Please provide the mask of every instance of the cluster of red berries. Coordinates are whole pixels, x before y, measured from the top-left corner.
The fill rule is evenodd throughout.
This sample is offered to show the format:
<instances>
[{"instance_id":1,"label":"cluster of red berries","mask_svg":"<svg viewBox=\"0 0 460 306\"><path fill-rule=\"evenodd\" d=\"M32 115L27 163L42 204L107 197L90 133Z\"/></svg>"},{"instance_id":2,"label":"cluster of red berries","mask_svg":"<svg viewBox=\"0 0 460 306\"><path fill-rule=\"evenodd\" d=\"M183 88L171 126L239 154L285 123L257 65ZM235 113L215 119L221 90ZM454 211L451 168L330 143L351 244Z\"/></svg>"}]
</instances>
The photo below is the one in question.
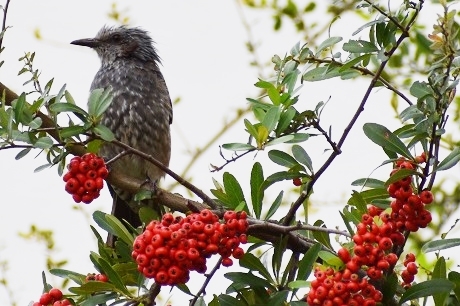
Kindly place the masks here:
<instances>
[{"instance_id":1,"label":"cluster of red berries","mask_svg":"<svg viewBox=\"0 0 460 306\"><path fill-rule=\"evenodd\" d=\"M403 263L406 269L401 272L401 277L403 281L402 285L405 289L406 288L410 287L412 282L414 281L415 276L418 272L418 268L416 264L415 263L415 255L412 253L408 253L405 258L404 262Z\"/></svg>"},{"instance_id":2,"label":"cluster of red berries","mask_svg":"<svg viewBox=\"0 0 460 306\"><path fill-rule=\"evenodd\" d=\"M205 260L216 253L222 255L222 266L231 266L233 262L230 256L239 259L244 255L244 251L239 245L247 242L246 232L248 225L246 212L226 211L224 215L224 223L220 223L218 216L206 208L198 213L192 213L184 218L180 216L175 217L170 213L165 214L160 222L155 220L147 225L145 231L134 240L132 256L136 261L140 272L148 278L154 278L159 285L173 285L187 282L189 278L189 271L195 271L205 273L207 269Z\"/></svg>"},{"instance_id":3,"label":"cluster of red berries","mask_svg":"<svg viewBox=\"0 0 460 306\"><path fill-rule=\"evenodd\" d=\"M424 228L431 222L432 218L431 213L424 206L433 202L433 194L428 190L422 190L419 194L415 194L412 185L412 176L408 176L400 180L389 185L388 190L390 196L394 199L391 204L391 219L393 224L397 230L402 232L406 230L408 231L415 232L420 228ZM392 176L401 169L407 169L412 170L416 168L413 163L403 158L401 158L396 161L395 167L391 173ZM419 157L424 158L423 154Z\"/></svg>"},{"instance_id":4,"label":"cluster of red berries","mask_svg":"<svg viewBox=\"0 0 460 306\"><path fill-rule=\"evenodd\" d=\"M34 302L31 306L50 306L48 305L57 306L62 306L71 305L70 301L64 298L63 297L62 291L56 288L53 288L49 290L51 291L42 294L38 302Z\"/></svg>"},{"instance_id":5,"label":"cluster of red berries","mask_svg":"<svg viewBox=\"0 0 460 306\"><path fill-rule=\"evenodd\" d=\"M329 305L370 306L376 305L376 303L381 301L383 297L382 293L371 284L370 284L366 278L360 278L358 274L352 273L349 269L345 269L343 272L337 271L330 267L329 267L322 271L318 266L314 272L315 279L311 283L311 289L306 297L306 300L309 305Z\"/></svg>"},{"instance_id":6,"label":"cluster of red berries","mask_svg":"<svg viewBox=\"0 0 460 306\"><path fill-rule=\"evenodd\" d=\"M104 282L108 282L108 277L104 274L88 273L85 279L87 281L95 281Z\"/></svg>"},{"instance_id":7,"label":"cluster of red berries","mask_svg":"<svg viewBox=\"0 0 460 306\"><path fill-rule=\"evenodd\" d=\"M103 188L104 180L107 177L108 173L104 160L92 153L86 153L81 157L79 156L73 157L68 165L68 172L63 177L64 182L66 182L65 189L67 192L71 194L75 202L78 203L82 202L88 204L98 197L99 197L100 191Z\"/></svg>"},{"instance_id":8,"label":"cluster of red berries","mask_svg":"<svg viewBox=\"0 0 460 306\"><path fill-rule=\"evenodd\" d=\"M343 275L357 275L357 271L364 270L368 275L359 281L368 284L366 279L377 280L382 278L383 274L393 268L398 261L398 257L392 250L394 245L404 245L405 241L404 231L416 231L427 226L431 220L431 214L424 206L433 202L433 194L427 189L415 195L412 185L412 176L408 176L393 183L388 187L389 195L394 198L391 204L391 212L369 204L367 213L362 215L361 222L357 224L356 234L352 237L354 244L351 255L349 249L342 247L338 252L338 257L345 263L345 269L341 272L329 273L326 278L321 272L318 276L323 279L319 281L317 276L307 297L308 305L339 305L343 304L352 305L350 301L358 300L368 305L372 305L381 300L381 292L368 294L368 289L364 290L365 294L358 290L353 291L349 289L346 294L337 299L337 294L332 289L335 285L345 283L349 287L349 278L344 278ZM414 254L409 254L404 263L406 269L401 274L403 281L402 285L407 288L412 282L417 271ZM414 163L400 157L395 163L395 167L391 173L392 176L401 169L415 169ZM426 161L424 153L416 158L416 162L421 163ZM333 300L342 301L345 303L337 303ZM317 293L320 286L324 287L319 290L320 294ZM375 297L373 302L369 299ZM334 275L338 273L340 277ZM326 284L323 283L327 279Z\"/></svg>"}]
</instances>

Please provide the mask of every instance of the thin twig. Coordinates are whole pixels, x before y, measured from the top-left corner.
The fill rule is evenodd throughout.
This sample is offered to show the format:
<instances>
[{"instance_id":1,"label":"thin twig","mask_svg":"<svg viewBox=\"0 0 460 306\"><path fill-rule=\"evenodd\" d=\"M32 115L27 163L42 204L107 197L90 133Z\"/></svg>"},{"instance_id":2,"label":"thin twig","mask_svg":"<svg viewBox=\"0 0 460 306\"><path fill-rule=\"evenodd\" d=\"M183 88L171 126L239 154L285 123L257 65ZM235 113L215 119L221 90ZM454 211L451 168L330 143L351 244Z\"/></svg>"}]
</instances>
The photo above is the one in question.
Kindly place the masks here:
<instances>
[{"instance_id":1,"label":"thin twig","mask_svg":"<svg viewBox=\"0 0 460 306\"><path fill-rule=\"evenodd\" d=\"M0 49L1 51L2 47L4 33L6 29L6 22L8 9L10 2L10 0L7 0L5 5L3 9L3 14L2 29L2 33L0 39Z\"/></svg>"},{"instance_id":2,"label":"thin twig","mask_svg":"<svg viewBox=\"0 0 460 306\"><path fill-rule=\"evenodd\" d=\"M190 302L189 306L194 306L198 299L205 291L207 286L218 269L219 269L222 262L222 256L218 261L217 263L209 274L206 274L206 278L202 286L194 297Z\"/></svg>"}]
</instances>

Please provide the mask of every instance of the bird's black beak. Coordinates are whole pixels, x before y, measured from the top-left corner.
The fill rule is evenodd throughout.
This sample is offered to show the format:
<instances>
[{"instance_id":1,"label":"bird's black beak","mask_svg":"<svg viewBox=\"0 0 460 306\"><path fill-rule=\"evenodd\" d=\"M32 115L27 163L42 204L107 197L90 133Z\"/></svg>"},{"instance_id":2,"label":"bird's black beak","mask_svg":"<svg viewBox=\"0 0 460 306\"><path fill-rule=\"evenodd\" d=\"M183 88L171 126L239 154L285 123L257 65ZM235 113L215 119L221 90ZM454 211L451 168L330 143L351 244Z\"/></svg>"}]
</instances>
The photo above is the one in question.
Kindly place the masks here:
<instances>
[{"instance_id":1,"label":"bird's black beak","mask_svg":"<svg viewBox=\"0 0 460 306\"><path fill-rule=\"evenodd\" d=\"M87 38L89 39L81 39L72 41L71 44L77 45L84 46L92 48L95 48L99 46L100 45L100 41L96 39L92 38Z\"/></svg>"}]
</instances>

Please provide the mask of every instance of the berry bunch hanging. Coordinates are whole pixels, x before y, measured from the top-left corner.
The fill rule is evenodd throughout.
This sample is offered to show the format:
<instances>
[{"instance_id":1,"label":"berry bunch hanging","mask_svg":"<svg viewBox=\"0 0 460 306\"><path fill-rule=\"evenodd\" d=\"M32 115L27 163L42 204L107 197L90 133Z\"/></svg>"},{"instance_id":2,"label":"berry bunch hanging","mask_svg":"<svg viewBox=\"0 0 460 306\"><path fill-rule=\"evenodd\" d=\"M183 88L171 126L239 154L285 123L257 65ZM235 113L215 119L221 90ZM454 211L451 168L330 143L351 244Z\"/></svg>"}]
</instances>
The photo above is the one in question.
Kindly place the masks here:
<instances>
[{"instance_id":1,"label":"berry bunch hanging","mask_svg":"<svg viewBox=\"0 0 460 306\"><path fill-rule=\"evenodd\" d=\"M63 299L63 295L62 291L56 288L53 288L49 290L50 291L42 294L38 302L34 302L31 306L50 306L48 305L57 306L62 306L71 305L70 301L64 298Z\"/></svg>"},{"instance_id":2,"label":"berry bunch hanging","mask_svg":"<svg viewBox=\"0 0 460 306\"><path fill-rule=\"evenodd\" d=\"M104 180L108 176L108 171L104 161L101 157L99 157L92 153L87 153L81 157L77 156L72 158L67 167L68 168L68 172L64 174L63 179L65 183L65 190L72 195L73 198L76 203L82 202L88 204L98 197L101 189L103 188Z\"/></svg>"},{"instance_id":3,"label":"berry bunch hanging","mask_svg":"<svg viewBox=\"0 0 460 306\"><path fill-rule=\"evenodd\" d=\"M160 222L155 220L147 225L145 231L134 240L132 256L138 264L138 270L148 278L154 278L159 285L173 285L187 282L189 278L189 271L195 271L205 273L207 269L206 264L206 259L215 254L222 255L222 266L231 266L233 262L231 256L238 260L244 255L244 251L239 245L247 242L246 232L248 225L246 212L227 211L224 215L224 223L220 223L218 216L206 209L198 213L192 213L184 218L179 216L175 217L169 213L165 214Z\"/></svg>"},{"instance_id":4,"label":"berry bunch hanging","mask_svg":"<svg viewBox=\"0 0 460 306\"><path fill-rule=\"evenodd\" d=\"M343 247L336 253L345 265L343 271L334 271L331 267L325 272L319 270L315 271L316 279L312 282L311 289L306 298L308 305L340 305L344 304L351 305L374 305L382 300L382 293L367 283L369 279L375 281L381 279L386 272L394 268L398 260L398 255L392 252L394 245L405 245L405 232L414 232L427 226L431 221L431 213L424 207L433 202L433 196L430 190L423 190L417 195L412 185L414 179L409 175L389 185L388 190L390 196L394 199L391 203L390 209L385 210L369 204L367 213L362 215L361 222L357 224L356 232L353 238L354 246L350 249ZM405 270L401 271L402 287L409 288L418 271L414 254L408 254L404 262ZM402 169L415 170L415 163L399 157L390 176ZM423 153L414 160L421 164L427 160ZM367 275L363 278L358 277L358 271L365 271ZM341 289L345 286L346 290L337 290L336 286Z\"/></svg>"}]
</instances>

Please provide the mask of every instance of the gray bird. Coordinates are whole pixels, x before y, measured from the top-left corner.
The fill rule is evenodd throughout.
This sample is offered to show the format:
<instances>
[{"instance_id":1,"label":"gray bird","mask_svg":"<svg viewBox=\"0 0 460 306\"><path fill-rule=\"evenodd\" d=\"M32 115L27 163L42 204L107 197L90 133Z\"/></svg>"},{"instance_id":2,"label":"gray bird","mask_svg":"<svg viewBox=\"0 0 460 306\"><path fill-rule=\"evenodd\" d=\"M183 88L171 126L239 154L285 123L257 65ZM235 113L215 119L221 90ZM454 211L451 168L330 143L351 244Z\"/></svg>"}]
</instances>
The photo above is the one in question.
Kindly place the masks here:
<instances>
[{"instance_id":1,"label":"gray bird","mask_svg":"<svg viewBox=\"0 0 460 306\"><path fill-rule=\"evenodd\" d=\"M116 139L156 158L166 166L169 165L171 148L170 127L173 117L172 106L168 90L162 74L159 69L160 59L147 32L139 28L132 28L124 26L116 27L110 27L104 26L94 38L75 40L71 44L89 47L96 51L101 61L101 66L94 79L90 89L105 88L112 87L113 101L104 114L101 123L109 128L115 135ZM156 185L157 181L164 176L164 172L152 164L137 156L131 154L122 157L112 164L109 168L121 171L128 176L151 182ZM133 199L133 195L115 188L111 191L113 198L112 214L120 219L124 219L137 228L141 223L138 214L138 209L143 205L151 205L151 203L136 203ZM120 147L107 143L101 147L100 154L108 161L123 151ZM114 238L109 235L107 243L113 246Z\"/></svg>"}]
</instances>

